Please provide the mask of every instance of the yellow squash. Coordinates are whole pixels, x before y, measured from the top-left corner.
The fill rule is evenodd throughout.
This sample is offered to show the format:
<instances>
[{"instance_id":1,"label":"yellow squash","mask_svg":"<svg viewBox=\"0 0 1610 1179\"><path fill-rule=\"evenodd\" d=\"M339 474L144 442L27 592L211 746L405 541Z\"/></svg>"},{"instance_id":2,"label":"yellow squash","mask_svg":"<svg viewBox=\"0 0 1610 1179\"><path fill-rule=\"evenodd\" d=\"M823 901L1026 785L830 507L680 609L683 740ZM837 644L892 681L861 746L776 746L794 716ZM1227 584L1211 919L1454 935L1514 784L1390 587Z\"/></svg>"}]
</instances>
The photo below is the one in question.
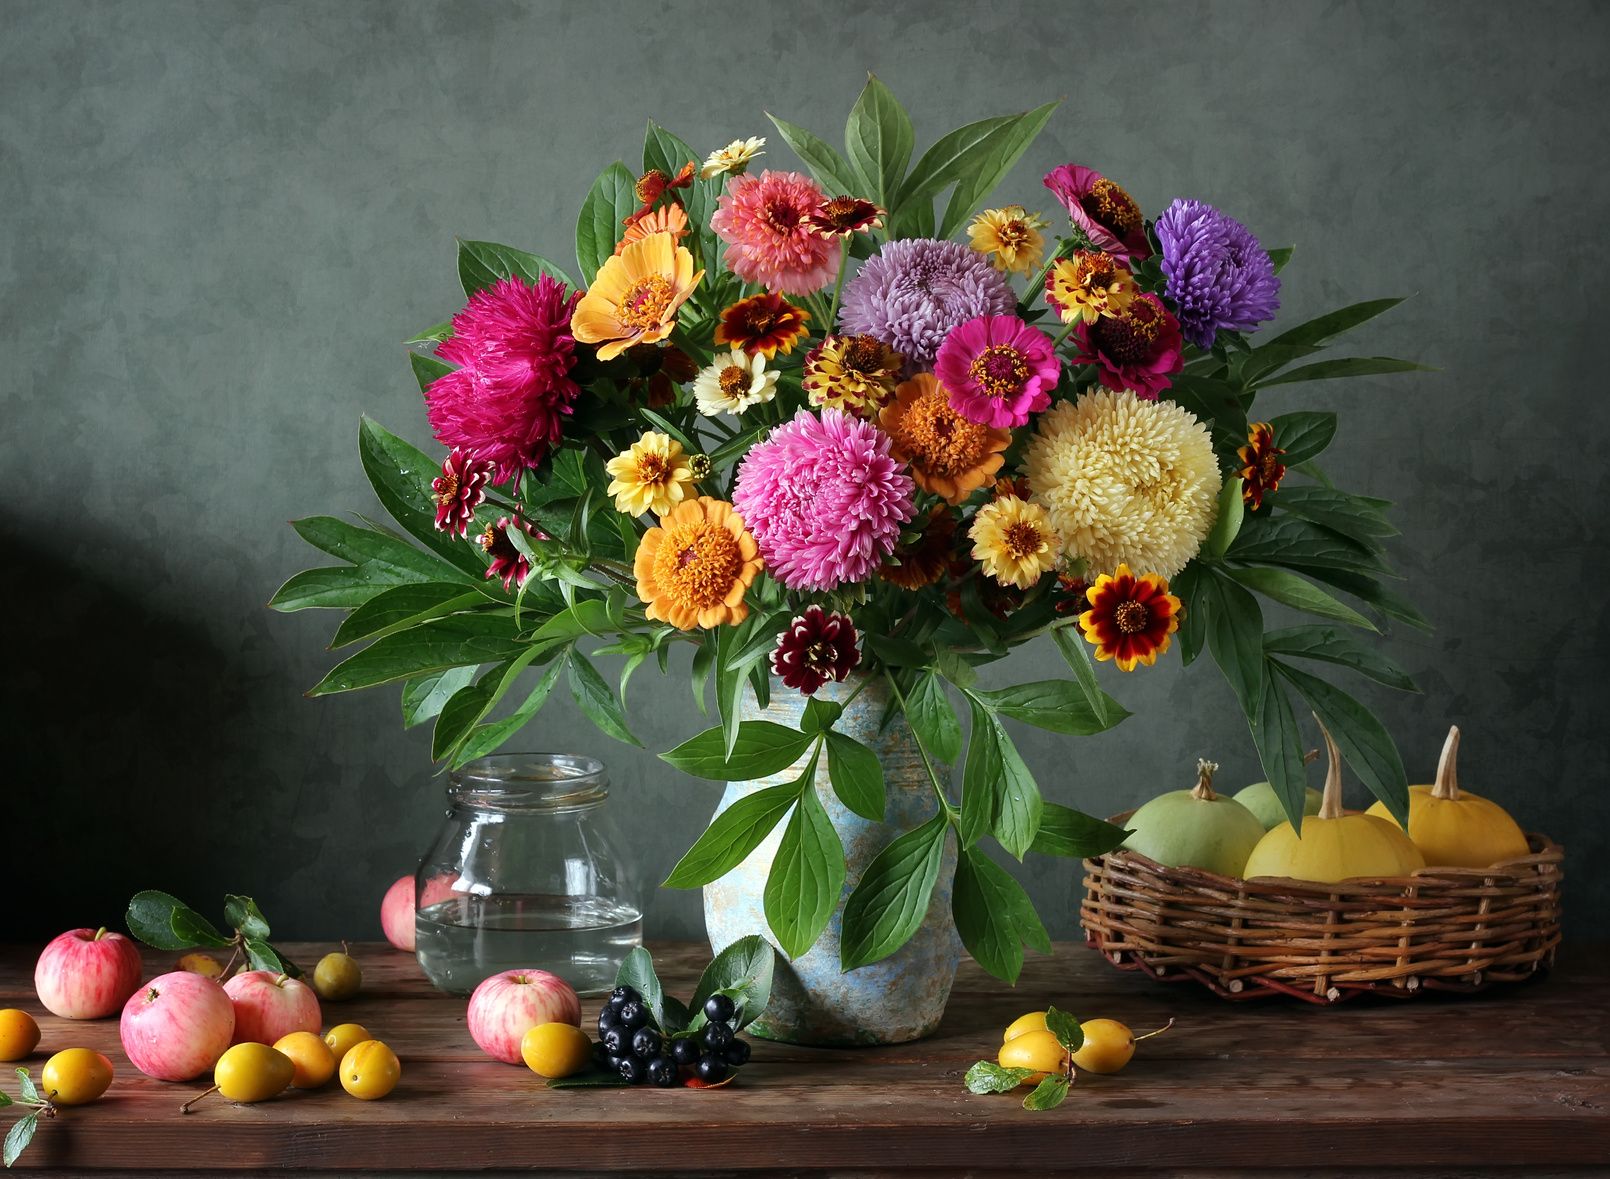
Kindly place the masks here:
<instances>
[{"instance_id":1,"label":"yellow squash","mask_svg":"<svg viewBox=\"0 0 1610 1179\"><path fill-rule=\"evenodd\" d=\"M1247 859L1244 877L1282 877L1329 884L1354 877L1404 877L1426 865L1421 853L1397 825L1374 814L1346 814L1342 807L1341 758L1333 739L1321 723L1329 760L1321 807L1316 815L1304 819L1300 835L1287 820L1266 833Z\"/></svg>"},{"instance_id":2,"label":"yellow squash","mask_svg":"<svg viewBox=\"0 0 1610 1179\"><path fill-rule=\"evenodd\" d=\"M1434 784L1410 786L1408 834L1431 866L1482 868L1531 853L1525 834L1503 807L1483 797L1460 790L1457 780L1456 763L1460 732L1457 726L1451 726L1442 752ZM1375 803L1367 813L1392 820L1382 803Z\"/></svg>"}]
</instances>

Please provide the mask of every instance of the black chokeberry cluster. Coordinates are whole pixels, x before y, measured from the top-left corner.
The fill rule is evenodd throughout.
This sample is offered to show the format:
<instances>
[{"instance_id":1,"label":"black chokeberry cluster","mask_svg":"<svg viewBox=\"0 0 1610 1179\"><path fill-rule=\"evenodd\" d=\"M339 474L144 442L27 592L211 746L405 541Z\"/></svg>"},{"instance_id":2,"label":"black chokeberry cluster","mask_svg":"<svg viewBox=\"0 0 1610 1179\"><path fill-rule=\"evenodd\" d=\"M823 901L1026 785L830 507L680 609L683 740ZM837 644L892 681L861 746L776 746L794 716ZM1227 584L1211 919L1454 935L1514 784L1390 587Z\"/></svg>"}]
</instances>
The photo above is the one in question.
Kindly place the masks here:
<instances>
[{"instance_id":1,"label":"black chokeberry cluster","mask_svg":"<svg viewBox=\"0 0 1610 1179\"><path fill-rule=\"evenodd\" d=\"M736 1012L732 999L725 995L712 995L704 1005L705 1024L696 1033L666 1038L655 1024L638 991L622 985L613 991L598 1018L598 1040L594 1048L595 1063L616 1072L631 1085L648 1084L664 1088L676 1086L686 1072L709 1084L725 1080L733 1069L748 1062L751 1045L737 1038L732 1022Z\"/></svg>"}]
</instances>

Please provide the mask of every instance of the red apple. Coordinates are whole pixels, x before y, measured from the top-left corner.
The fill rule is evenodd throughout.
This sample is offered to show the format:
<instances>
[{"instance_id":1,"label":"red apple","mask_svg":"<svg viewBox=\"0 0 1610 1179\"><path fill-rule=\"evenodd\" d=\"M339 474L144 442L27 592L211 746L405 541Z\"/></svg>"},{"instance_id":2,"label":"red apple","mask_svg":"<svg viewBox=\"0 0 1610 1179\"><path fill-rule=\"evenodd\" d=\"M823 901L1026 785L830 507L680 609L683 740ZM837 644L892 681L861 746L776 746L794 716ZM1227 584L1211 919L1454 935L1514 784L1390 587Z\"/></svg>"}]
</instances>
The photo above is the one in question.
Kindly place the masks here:
<instances>
[{"instance_id":1,"label":"red apple","mask_svg":"<svg viewBox=\"0 0 1610 1179\"><path fill-rule=\"evenodd\" d=\"M116 1014L139 986L143 971L139 949L131 939L112 931L83 928L66 932L49 942L38 959L34 976L35 989L42 1004L54 1015L74 1019L96 1019Z\"/></svg>"},{"instance_id":2,"label":"red apple","mask_svg":"<svg viewBox=\"0 0 1610 1179\"><path fill-rule=\"evenodd\" d=\"M415 906L416 892L414 876L409 875L398 879L388 888L381 902L380 919L383 932L387 941L397 949L415 952Z\"/></svg>"},{"instance_id":3,"label":"red apple","mask_svg":"<svg viewBox=\"0 0 1610 1179\"><path fill-rule=\"evenodd\" d=\"M161 1081L187 1081L211 1070L230 1043L234 1025L234 1007L219 983L195 973L177 971L158 977L136 990L122 1009L119 1038L129 1059L139 1071Z\"/></svg>"},{"instance_id":4,"label":"red apple","mask_svg":"<svg viewBox=\"0 0 1610 1179\"><path fill-rule=\"evenodd\" d=\"M521 1063L521 1042L527 1030L539 1024L560 1022L579 1027L581 1015L578 996L571 986L558 976L545 971L516 969L492 975L479 984L469 1000L467 1022L472 1038L483 1051L494 1058L510 1064Z\"/></svg>"},{"instance_id":5,"label":"red apple","mask_svg":"<svg viewBox=\"0 0 1610 1179\"><path fill-rule=\"evenodd\" d=\"M319 1033L322 1025L321 1012L316 994L305 982L272 972L256 970L239 973L226 982L223 988L232 1003L234 1012L233 1043L251 1042L272 1045L284 1036L300 1031Z\"/></svg>"}]
</instances>

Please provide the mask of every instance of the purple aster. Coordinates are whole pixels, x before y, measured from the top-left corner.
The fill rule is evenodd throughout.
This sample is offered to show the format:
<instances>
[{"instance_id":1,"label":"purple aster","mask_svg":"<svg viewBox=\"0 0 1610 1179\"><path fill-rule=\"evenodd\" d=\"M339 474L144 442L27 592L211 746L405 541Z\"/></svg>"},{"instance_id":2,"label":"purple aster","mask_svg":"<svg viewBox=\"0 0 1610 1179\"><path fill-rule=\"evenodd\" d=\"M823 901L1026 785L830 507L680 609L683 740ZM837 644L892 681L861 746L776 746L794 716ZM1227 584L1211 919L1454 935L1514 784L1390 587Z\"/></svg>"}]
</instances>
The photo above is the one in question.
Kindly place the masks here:
<instances>
[{"instance_id":1,"label":"purple aster","mask_svg":"<svg viewBox=\"0 0 1610 1179\"><path fill-rule=\"evenodd\" d=\"M1155 222L1167 284L1164 292L1175 307L1184 336L1203 350L1210 348L1220 330L1249 330L1272 318L1278 307L1279 280L1269 258L1254 235L1237 220L1200 201L1181 199L1176 199Z\"/></svg>"},{"instance_id":2,"label":"purple aster","mask_svg":"<svg viewBox=\"0 0 1610 1179\"><path fill-rule=\"evenodd\" d=\"M941 344L953 327L985 315L1009 315L1015 313L1016 297L1003 277L993 268L986 256L958 242L930 239L908 239L891 242L866 261L844 290L839 329L849 334L871 334L906 357L906 375L931 368Z\"/></svg>"}]
</instances>

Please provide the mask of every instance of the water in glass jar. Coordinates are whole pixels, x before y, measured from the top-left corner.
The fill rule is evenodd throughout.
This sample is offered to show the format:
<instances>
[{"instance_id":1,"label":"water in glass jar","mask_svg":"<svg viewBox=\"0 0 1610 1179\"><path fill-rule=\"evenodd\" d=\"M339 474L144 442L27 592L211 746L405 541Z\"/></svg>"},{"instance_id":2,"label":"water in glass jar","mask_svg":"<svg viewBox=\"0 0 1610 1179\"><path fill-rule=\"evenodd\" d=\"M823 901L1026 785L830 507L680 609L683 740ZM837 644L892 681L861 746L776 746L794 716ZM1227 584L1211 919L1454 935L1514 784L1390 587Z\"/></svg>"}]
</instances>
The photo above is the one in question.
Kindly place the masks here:
<instances>
[{"instance_id":1,"label":"water in glass jar","mask_svg":"<svg viewBox=\"0 0 1610 1179\"><path fill-rule=\"evenodd\" d=\"M416 915L417 960L435 987L453 994L467 995L484 979L505 970L535 967L561 976L581 995L604 993L613 987L621 960L642 941L642 912L596 896L495 895L486 897L461 896L420 909Z\"/></svg>"}]
</instances>

